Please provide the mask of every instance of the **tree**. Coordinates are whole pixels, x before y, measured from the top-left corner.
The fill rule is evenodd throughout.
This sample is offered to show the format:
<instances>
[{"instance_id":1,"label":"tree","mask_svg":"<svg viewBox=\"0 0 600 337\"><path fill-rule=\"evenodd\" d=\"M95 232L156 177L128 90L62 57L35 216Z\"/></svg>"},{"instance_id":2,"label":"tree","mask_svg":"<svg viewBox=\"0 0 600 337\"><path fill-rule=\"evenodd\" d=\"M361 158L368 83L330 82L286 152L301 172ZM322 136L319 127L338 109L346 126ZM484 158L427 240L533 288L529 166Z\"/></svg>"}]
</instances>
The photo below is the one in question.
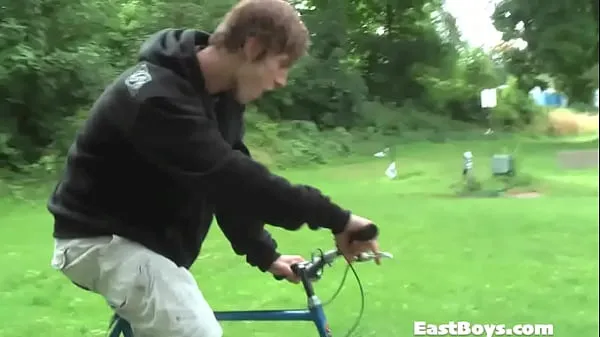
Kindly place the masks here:
<instances>
[{"instance_id":1,"label":"tree","mask_svg":"<svg viewBox=\"0 0 600 337\"><path fill-rule=\"evenodd\" d=\"M497 29L503 33L503 40L508 40L520 38L527 42L527 48L522 51L511 51L513 59L517 59L522 66L527 59L527 67L539 74L544 73L551 75L559 89L567 93L573 101L589 101L592 89L596 87L598 83L591 83L585 74L598 63L598 1L582 0L563 1L559 0L504 0L498 4L493 16L494 24Z\"/></svg>"}]
</instances>

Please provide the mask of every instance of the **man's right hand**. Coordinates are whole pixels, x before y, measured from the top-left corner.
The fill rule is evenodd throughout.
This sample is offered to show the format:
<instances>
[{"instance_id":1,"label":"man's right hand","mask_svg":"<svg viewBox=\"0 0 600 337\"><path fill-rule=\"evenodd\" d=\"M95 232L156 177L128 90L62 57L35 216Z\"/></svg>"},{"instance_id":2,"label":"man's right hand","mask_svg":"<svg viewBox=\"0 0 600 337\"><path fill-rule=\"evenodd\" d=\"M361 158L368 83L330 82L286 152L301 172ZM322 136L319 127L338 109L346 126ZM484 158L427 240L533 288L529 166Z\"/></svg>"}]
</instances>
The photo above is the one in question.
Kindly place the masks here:
<instances>
[{"instance_id":1,"label":"man's right hand","mask_svg":"<svg viewBox=\"0 0 600 337\"><path fill-rule=\"evenodd\" d=\"M368 241L358 241L350 242L350 238L353 233L365 228L374 222L367 219L352 214L349 219L344 231L334 236L337 248L341 251L347 261L350 263L354 260L354 258L362 253L371 252L376 255L375 262L380 265L380 258L378 257L379 251L377 240L375 239Z\"/></svg>"}]
</instances>

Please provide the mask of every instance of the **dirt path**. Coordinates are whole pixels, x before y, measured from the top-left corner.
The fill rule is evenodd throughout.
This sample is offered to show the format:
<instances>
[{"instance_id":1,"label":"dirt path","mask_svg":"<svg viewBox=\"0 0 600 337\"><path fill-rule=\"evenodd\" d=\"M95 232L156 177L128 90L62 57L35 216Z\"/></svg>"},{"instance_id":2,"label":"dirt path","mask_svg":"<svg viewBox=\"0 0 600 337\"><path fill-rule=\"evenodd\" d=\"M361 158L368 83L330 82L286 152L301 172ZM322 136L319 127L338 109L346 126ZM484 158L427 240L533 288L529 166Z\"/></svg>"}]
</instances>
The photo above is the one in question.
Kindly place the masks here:
<instances>
[{"instance_id":1,"label":"dirt path","mask_svg":"<svg viewBox=\"0 0 600 337\"><path fill-rule=\"evenodd\" d=\"M597 168L598 166L599 155L598 150L574 150L572 151L562 151L557 154L557 158L559 167L566 169L578 169Z\"/></svg>"}]
</instances>

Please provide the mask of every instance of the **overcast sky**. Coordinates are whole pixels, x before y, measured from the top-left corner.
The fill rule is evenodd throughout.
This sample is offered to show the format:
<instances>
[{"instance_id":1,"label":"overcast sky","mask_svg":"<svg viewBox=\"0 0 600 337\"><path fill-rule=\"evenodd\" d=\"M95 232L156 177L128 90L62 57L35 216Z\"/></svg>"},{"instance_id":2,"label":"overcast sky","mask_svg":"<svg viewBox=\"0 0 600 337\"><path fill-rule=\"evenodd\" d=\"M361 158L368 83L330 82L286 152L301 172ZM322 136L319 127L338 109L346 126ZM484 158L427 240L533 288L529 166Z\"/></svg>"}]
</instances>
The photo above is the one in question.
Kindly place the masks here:
<instances>
[{"instance_id":1,"label":"overcast sky","mask_svg":"<svg viewBox=\"0 0 600 337\"><path fill-rule=\"evenodd\" d=\"M445 4L446 10L456 17L458 27L464 39L474 46L482 46L487 49L491 48L501 41L502 34L495 29L490 18L494 10L494 4L499 0L445 0Z\"/></svg>"}]
</instances>

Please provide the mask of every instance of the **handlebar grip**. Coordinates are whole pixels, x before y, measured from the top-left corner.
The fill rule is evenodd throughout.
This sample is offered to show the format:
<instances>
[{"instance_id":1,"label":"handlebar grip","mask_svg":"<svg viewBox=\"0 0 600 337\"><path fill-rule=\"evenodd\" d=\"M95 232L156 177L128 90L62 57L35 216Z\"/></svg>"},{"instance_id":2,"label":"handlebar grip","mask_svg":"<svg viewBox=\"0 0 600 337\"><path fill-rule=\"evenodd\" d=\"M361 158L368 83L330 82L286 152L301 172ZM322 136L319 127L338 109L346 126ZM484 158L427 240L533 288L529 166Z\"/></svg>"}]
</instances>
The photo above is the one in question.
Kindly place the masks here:
<instances>
[{"instance_id":1,"label":"handlebar grip","mask_svg":"<svg viewBox=\"0 0 600 337\"><path fill-rule=\"evenodd\" d=\"M297 275L299 275L299 267L297 263L293 264L291 266L292 271ZM281 281L287 279L283 276L279 275L273 275L274 279L278 281Z\"/></svg>"},{"instance_id":2,"label":"handlebar grip","mask_svg":"<svg viewBox=\"0 0 600 337\"><path fill-rule=\"evenodd\" d=\"M354 232L350 234L350 240L351 242L356 241L369 241L375 239L378 235L378 231L379 233L378 227L374 224L372 223L358 231Z\"/></svg>"}]
</instances>

